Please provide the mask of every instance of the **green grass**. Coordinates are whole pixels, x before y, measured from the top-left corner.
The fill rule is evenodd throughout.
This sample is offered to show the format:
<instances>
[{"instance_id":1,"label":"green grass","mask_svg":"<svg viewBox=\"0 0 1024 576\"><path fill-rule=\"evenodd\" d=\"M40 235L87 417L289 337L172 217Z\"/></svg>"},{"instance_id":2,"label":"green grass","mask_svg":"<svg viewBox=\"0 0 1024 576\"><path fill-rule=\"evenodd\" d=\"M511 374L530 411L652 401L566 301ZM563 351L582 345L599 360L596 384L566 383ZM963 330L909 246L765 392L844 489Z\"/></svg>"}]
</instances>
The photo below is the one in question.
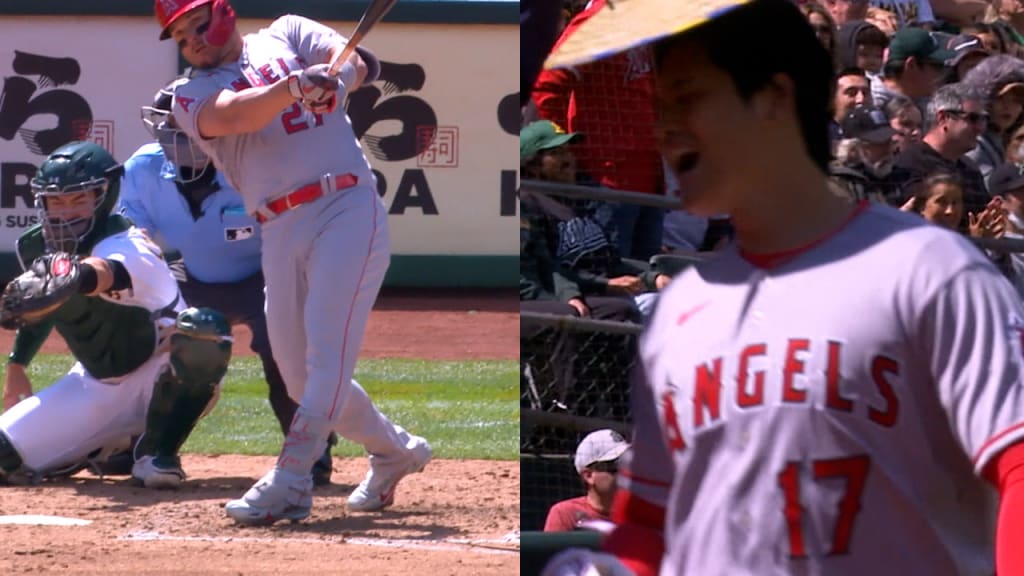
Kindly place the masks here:
<instances>
[{"instance_id":1,"label":"green grass","mask_svg":"<svg viewBox=\"0 0 1024 576\"><path fill-rule=\"evenodd\" d=\"M430 440L437 458L513 460L518 458L519 414L516 383L518 370L514 361L483 361L443 362L393 359L389 360L361 360L357 366L356 377L382 412L394 422ZM234 359L224 382L220 400L215 410L200 422L183 448L184 453L277 455L283 439L270 407L261 365L256 357ZM29 374L37 390L60 377L73 364L70 355L40 355L29 366ZM358 456L364 454L361 447L343 439L332 453L339 456Z\"/></svg>"}]
</instances>

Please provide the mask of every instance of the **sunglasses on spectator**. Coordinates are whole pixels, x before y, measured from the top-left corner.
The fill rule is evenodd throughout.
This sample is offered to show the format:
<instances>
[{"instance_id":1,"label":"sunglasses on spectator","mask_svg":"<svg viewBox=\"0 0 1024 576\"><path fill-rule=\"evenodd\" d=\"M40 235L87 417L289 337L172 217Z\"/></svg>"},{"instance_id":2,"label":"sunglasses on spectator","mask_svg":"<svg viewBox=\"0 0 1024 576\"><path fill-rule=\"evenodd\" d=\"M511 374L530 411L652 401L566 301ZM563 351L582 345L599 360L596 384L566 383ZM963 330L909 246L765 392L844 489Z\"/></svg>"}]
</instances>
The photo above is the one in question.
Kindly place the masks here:
<instances>
[{"instance_id":1,"label":"sunglasses on spectator","mask_svg":"<svg viewBox=\"0 0 1024 576\"><path fill-rule=\"evenodd\" d=\"M588 466L589 469L600 472L605 472L613 474L617 473L618 469L618 460L612 460L614 461L596 462Z\"/></svg>"},{"instance_id":2,"label":"sunglasses on spectator","mask_svg":"<svg viewBox=\"0 0 1024 576\"><path fill-rule=\"evenodd\" d=\"M962 110L945 110L946 113L952 116L962 118L967 122L973 124L986 123L990 117L987 113L971 112L966 112Z\"/></svg>"}]
</instances>

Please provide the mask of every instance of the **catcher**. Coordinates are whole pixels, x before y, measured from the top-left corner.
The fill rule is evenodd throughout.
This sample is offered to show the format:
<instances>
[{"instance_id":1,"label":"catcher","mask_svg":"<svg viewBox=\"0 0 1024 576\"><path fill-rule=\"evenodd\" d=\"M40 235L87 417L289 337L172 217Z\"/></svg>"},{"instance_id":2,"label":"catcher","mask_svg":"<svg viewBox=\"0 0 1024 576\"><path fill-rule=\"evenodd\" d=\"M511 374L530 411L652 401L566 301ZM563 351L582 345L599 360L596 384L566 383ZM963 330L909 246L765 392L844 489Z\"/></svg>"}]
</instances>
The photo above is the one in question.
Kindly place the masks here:
<instances>
[{"instance_id":1,"label":"catcher","mask_svg":"<svg viewBox=\"0 0 1024 576\"><path fill-rule=\"evenodd\" d=\"M18 238L15 250L26 272L9 283L0 299L0 327L17 330L8 365L3 397L6 411L0 417L0 477L12 481L33 481L74 472L126 447L132 436L139 436L131 476L149 488L174 488L185 478L177 452L212 399L227 368L231 350L230 328L222 315L211 309L185 308L173 276L156 245L123 217L111 213L118 199L122 167L102 148L90 142L71 142L47 157L31 182L41 221ZM66 375L34 396L25 368L54 327L63 338L77 361Z\"/></svg>"}]
</instances>

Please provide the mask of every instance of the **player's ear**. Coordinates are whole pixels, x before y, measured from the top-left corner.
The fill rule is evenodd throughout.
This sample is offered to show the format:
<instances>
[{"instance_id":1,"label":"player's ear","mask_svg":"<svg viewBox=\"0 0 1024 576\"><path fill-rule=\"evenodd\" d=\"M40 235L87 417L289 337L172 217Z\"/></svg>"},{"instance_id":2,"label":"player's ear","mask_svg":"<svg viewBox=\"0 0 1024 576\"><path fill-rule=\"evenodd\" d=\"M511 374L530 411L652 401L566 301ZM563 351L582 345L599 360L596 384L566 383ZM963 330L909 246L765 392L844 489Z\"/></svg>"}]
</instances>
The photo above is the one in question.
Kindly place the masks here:
<instances>
[{"instance_id":1,"label":"player's ear","mask_svg":"<svg viewBox=\"0 0 1024 576\"><path fill-rule=\"evenodd\" d=\"M795 98L795 86L792 80L788 75L778 73L773 75L761 89L753 95L752 102L756 114L760 119L769 120L780 119L784 113L795 113L796 109Z\"/></svg>"}]
</instances>

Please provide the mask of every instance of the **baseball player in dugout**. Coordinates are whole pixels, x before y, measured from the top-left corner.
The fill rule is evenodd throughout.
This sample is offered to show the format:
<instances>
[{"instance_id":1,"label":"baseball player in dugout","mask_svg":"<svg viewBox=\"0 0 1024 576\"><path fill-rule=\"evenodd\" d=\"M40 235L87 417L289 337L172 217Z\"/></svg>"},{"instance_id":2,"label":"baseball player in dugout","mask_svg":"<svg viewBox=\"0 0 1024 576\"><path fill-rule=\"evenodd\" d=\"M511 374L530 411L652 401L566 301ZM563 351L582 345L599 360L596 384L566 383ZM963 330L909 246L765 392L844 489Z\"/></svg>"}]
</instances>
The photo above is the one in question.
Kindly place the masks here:
<instances>
[{"instance_id":1,"label":"baseball player in dugout","mask_svg":"<svg viewBox=\"0 0 1024 576\"><path fill-rule=\"evenodd\" d=\"M266 320L272 351L291 397L299 403L276 465L239 499L228 502L225 513L240 524L269 524L281 519L300 520L309 516L312 504L310 466L323 453L330 431L364 446L369 454L370 470L348 499L348 508L359 511L379 510L394 503L396 486L406 475L423 470L431 458L430 444L389 421L352 379L367 320L390 261L387 215L372 172L342 105L347 94L376 79L381 64L369 50L359 46L333 76L327 63L343 50L347 39L322 24L292 14L276 19L269 27L243 37L235 24L235 13L224 0L156 0L155 11L163 39L172 39L195 72L175 89L172 111L175 122L212 160L229 184L241 194L245 208L262 226L262 270L266 284Z\"/></svg>"},{"instance_id":2,"label":"baseball player in dugout","mask_svg":"<svg viewBox=\"0 0 1024 576\"><path fill-rule=\"evenodd\" d=\"M92 142L72 142L54 151L39 168L31 183L41 221L17 238L16 253L26 272L8 283L0 303L0 326L18 329L9 359L3 397L5 411L0 417L0 477L10 482L36 481L104 463L110 454L130 448L131 438L142 436L134 445L133 477L149 488L175 488L185 479L177 452L206 408L210 405L229 364L232 342L228 321L215 310L186 308L159 248L143 232L112 211L118 199L122 168L107 151ZM54 328L61 336L77 361L67 374L35 396L25 368Z\"/></svg>"},{"instance_id":3,"label":"baseball player in dugout","mask_svg":"<svg viewBox=\"0 0 1024 576\"><path fill-rule=\"evenodd\" d=\"M247 325L252 333L251 348L260 358L269 390L269 401L282 430L286 434L298 404L289 397L284 381L271 352L264 311L264 281L260 267L261 241L259 223L245 211L241 198L216 169L207 155L176 127L170 113L174 87L184 81L179 78L158 90L151 105L142 106L142 121L156 141L142 146L126 161L118 211L150 236L168 254L169 249L181 255L169 263L187 305L213 308L224 314L230 323ZM330 445L337 441L333 434L324 453L313 465L314 485L329 485L332 468Z\"/></svg>"},{"instance_id":4,"label":"baseball player in dugout","mask_svg":"<svg viewBox=\"0 0 1024 576\"><path fill-rule=\"evenodd\" d=\"M827 183L830 59L796 5L788 0L620 0L588 21L550 56L548 66L569 66L651 42L655 54L659 146L680 181L682 207L696 215L731 214L737 240L718 257L682 272L665 290L641 341L640 360L632 386L633 450L623 456L612 517L617 524L598 551L568 550L548 564L552 573L690 574L957 575L1024 575L1024 308L1011 286L985 256L960 235L884 205L848 202L830 193Z\"/></svg>"}]
</instances>

